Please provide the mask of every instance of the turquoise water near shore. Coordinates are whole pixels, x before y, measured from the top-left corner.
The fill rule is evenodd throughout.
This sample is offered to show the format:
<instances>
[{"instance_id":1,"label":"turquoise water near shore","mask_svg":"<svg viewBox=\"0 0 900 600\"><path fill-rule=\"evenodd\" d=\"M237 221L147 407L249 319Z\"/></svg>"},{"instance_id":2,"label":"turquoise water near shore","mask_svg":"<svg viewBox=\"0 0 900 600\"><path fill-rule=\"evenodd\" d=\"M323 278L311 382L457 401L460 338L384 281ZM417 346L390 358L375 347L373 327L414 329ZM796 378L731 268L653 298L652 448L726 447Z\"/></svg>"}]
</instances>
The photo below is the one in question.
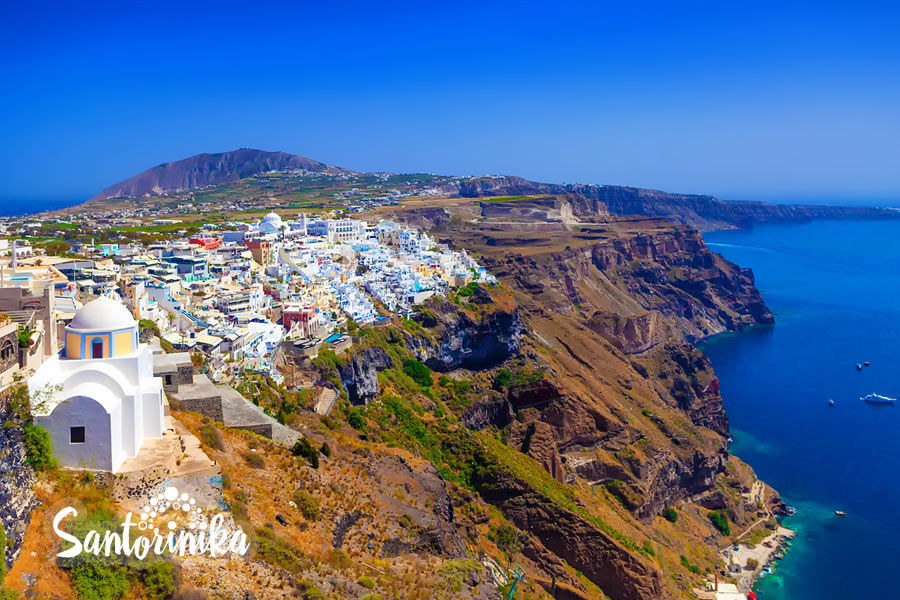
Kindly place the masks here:
<instances>
[{"instance_id":1,"label":"turquoise water near shore","mask_svg":"<svg viewBox=\"0 0 900 600\"><path fill-rule=\"evenodd\" d=\"M900 222L822 221L800 225L765 226L750 230L712 232L704 235L709 247L739 265L752 268L765 301L776 316L776 324L715 337L702 345L721 380L723 399L735 438L730 450L754 467L759 477L774 486L798 513L784 522L799 533L788 554L776 567L776 574L759 580L756 590L762 600L815 600L898 597L895 556L900 520L900 406L871 405L859 400L860 396L874 392L900 398ZM872 365L858 373L855 364L870 360ZM834 515L835 509L849 513L845 519Z\"/></svg>"}]
</instances>

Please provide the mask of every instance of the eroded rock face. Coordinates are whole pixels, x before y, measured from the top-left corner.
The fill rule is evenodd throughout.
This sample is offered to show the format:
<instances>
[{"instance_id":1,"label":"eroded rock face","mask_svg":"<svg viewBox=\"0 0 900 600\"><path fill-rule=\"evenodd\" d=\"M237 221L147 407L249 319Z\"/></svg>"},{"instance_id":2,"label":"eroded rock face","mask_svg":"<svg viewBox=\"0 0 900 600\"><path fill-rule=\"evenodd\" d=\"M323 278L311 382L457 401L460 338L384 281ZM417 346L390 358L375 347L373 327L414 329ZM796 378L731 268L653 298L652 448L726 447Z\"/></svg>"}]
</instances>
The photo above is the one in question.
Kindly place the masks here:
<instances>
[{"instance_id":1,"label":"eroded rock face","mask_svg":"<svg viewBox=\"0 0 900 600\"><path fill-rule=\"evenodd\" d=\"M554 436L552 427L548 424L540 421L533 421L526 424L515 422L511 425L509 444L524 454L534 459L539 463L559 482L565 483L565 472Z\"/></svg>"},{"instance_id":2,"label":"eroded rock face","mask_svg":"<svg viewBox=\"0 0 900 600\"><path fill-rule=\"evenodd\" d=\"M588 327L600 335L625 354L635 354L642 353L665 341L671 334L661 314L657 311L650 311L642 314L631 316L625 316L610 312L596 311L588 323Z\"/></svg>"},{"instance_id":3,"label":"eroded rock face","mask_svg":"<svg viewBox=\"0 0 900 600\"><path fill-rule=\"evenodd\" d=\"M584 518L533 492L528 486L502 471L494 471L492 479L485 482L480 492L485 499L500 507L516 526L536 537L540 544L581 572L612 598L619 600L667 600L672 598L659 573L606 533Z\"/></svg>"},{"instance_id":4,"label":"eroded rock face","mask_svg":"<svg viewBox=\"0 0 900 600\"><path fill-rule=\"evenodd\" d=\"M5 530L7 542L6 553L6 568L11 567L21 551L24 535L30 520L31 512L39 502L33 494L33 488L36 482L36 477L32 469L26 462L27 455L23 441L23 432L20 426L0 427L0 519ZM4 423L17 423L17 418L13 413L8 395L0 399L0 420Z\"/></svg>"},{"instance_id":5,"label":"eroded rock face","mask_svg":"<svg viewBox=\"0 0 900 600\"><path fill-rule=\"evenodd\" d=\"M660 514L664 508L714 487L719 474L724 471L726 456L724 452L708 456L696 451L688 460L681 460L667 453L660 453L642 467L645 471L644 478L650 482L644 502L635 512L639 517L644 518Z\"/></svg>"},{"instance_id":6,"label":"eroded rock face","mask_svg":"<svg viewBox=\"0 0 900 600\"><path fill-rule=\"evenodd\" d=\"M489 310L478 318L460 309L445 299L437 299L426 306L433 316L434 322L426 324L433 328L435 341L431 343L421 339L412 341L419 358L432 370L444 372L459 368L479 370L495 367L515 354L518 350L523 331L519 311L515 308ZM474 301L487 303L491 301L476 297Z\"/></svg>"},{"instance_id":7,"label":"eroded rock face","mask_svg":"<svg viewBox=\"0 0 900 600\"><path fill-rule=\"evenodd\" d=\"M338 368L342 384L347 393L352 404L366 404L378 395L379 388L377 372L390 367L392 363L390 358L384 350L376 347L366 347L352 354L348 363L343 364Z\"/></svg>"}]
</instances>

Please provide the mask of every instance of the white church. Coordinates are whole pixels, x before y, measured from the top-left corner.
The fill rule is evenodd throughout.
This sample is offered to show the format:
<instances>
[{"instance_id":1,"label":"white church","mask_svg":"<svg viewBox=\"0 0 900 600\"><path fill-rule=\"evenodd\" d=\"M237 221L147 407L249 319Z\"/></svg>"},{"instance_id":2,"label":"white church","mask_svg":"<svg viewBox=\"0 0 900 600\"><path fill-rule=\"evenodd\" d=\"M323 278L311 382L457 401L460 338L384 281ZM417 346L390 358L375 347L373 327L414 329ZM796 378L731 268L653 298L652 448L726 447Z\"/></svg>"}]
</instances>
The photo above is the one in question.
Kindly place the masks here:
<instances>
[{"instance_id":1,"label":"white church","mask_svg":"<svg viewBox=\"0 0 900 600\"><path fill-rule=\"evenodd\" d=\"M35 423L50 431L54 454L61 467L116 472L126 459L137 456L144 440L161 437L165 428L162 379L153 376L152 351L148 344L139 344L138 324L124 305L107 297L101 297L88 303L77 312L65 331L65 347L59 354L44 362L28 383Z\"/></svg>"}]
</instances>

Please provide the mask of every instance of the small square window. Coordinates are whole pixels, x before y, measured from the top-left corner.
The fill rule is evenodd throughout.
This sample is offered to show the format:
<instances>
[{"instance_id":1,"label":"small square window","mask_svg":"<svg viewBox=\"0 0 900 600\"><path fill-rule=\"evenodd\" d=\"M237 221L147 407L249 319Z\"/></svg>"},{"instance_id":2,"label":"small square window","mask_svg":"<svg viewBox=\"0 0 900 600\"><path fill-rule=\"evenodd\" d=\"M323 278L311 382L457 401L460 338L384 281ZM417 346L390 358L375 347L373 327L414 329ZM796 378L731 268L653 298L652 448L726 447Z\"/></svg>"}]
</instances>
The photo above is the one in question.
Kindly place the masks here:
<instances>
[{"instance_id":1,"label":"small square window","mask_svg":"<svg viewBox=\"0 0 900 600\"><path fill-rule=\"evenodd\" d=\"M79 427L70 427L70 443L74 444L79 443L85 443L85 429L84 425Z\"/></svg>"}]
</instances>

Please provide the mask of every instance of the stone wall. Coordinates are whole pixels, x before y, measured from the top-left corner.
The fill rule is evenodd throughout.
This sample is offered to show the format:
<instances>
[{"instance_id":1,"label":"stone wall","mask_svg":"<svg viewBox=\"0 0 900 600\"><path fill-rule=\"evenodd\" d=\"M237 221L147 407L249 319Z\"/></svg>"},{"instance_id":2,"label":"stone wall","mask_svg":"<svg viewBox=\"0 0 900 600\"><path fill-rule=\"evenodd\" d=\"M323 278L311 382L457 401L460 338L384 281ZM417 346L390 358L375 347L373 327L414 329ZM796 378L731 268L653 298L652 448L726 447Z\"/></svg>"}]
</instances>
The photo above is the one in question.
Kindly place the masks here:
<instances>
[{"instance_id":1,"label":"stone wall","mask_svg":"<svg viewBox=\"0 0 900 600\"><path fill-rule=\"evenodd\" d=\"M209 396L211 397L198 398L180 399L178 402L184 410L196 412L209 417L215 421L220 422L224 422L224 416L222 408L222 400L220 395Z\"/></svg>"},{"instance_id":2,"label":"stone wall","mask_svg":"<svg viewBox=\"0 0 900 600\"><path fill-rule=\"evenodd\" d=\"M11 566L20 553L25 532L30 521L32 511L39 503L32 492L36 481L35 473L26 461L27 454L23 442L23 429L17 425L0 427L0 519L5 531L7 540L6 555L6 567ZM12 409L10 400L11 390L6 390L0 396L0 423L19 423L15 413Z\"/></svg>"}]
</instances>

